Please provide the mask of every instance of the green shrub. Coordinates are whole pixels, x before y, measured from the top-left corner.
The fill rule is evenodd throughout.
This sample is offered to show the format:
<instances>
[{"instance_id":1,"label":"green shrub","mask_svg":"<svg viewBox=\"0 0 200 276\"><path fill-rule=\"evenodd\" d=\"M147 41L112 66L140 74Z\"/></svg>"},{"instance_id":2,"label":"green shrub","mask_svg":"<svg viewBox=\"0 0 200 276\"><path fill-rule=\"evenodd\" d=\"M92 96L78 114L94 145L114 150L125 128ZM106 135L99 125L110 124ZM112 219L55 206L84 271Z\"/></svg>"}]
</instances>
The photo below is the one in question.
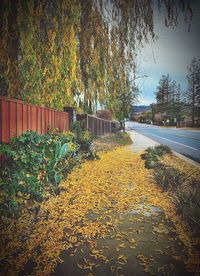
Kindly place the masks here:
<instances>
[{"instance_id":1,"label":"green shrub","mask_svg":"<svg viewBox=\"0 0 200 276\"><path fill-rule=\"evenodd\" d=\"M65 131L61 133L54 129L49 128L47 134L41 135L32 131L26 132L17 138L12 138L9 144L1 143L0 155L4 157L0 172L0 187L1 191L0 198L0 211L3 216L11 216L20 213L20 207L24 200L30 200L39 201L43 200L45 194L56 194L60 192L59 184L63 176L70 172L74 166L81 162L83 157L86 158L96 158L97 156L93 153L92 144L92 136L89 130L82 130L78 124L76 124L75 132Z\"/></svg>"},{"instance_id":2,"label":"green shrub","mask_svg":"<svg viewBox=\"0 0 200 276\"><path fill-rule=\"evenodd\" d=\"M50 133L43 135L39 135L35 132L31 131L30 132L26 132L18 138L12 138L9 144L2 143L0 149L0 155L2 155L4 159L3 163L1 167L0 176L1 177L0 186L2 195L0 205L1 210L5 215L17 212L20 208L21 197L22 199L41 201L45 190L52 193L58 192L58 187L63 175L67 173L80 161L80 157L78 153L79 145L75 143L75 137L73 133Z\"/></svg>"},{"instance_id":3,"label":"green shrub","mask_svg":"<svg viewBox=\"0 0 200 276\"><path fill-rule=\"evenodd\" d=\"M63 176L70 172L74 166L82 161L82 158L98 158L93 151L92 136L90 130L82 130L79 124L74 125L74 132L66 131L59 133L57 129L48 128L48 133L40 136L37 132L29 131L24 133L17 138L12 138L9 144L1 143L0 155L4 157L0 172L0 187L1 191L0 198L0 210L1 214L6 216L18 214L23 200L30 200L39 201L43 200L45 194L56 194L60 192L59 184Z\"/></svg>"},{"instance_id":4,"label":"green shrub","mask_svg":"<svg viewBox=\"0 0 200 276\"><path fill-rule=\"evenodd\" d=\"M159 161L157 156L154 152L150 151L147 153L145 153L141 155L141 157L144 161L145 159L145 167L149 169L152 169L156 167L158 161Z\"/></svg>"},{"instance_id":5,"label":"green shrub","mask_svg":"<svg viewBox=\"0 0 200 276\"><path fill-rule=\"evenodd\" d=\"M73 123L71 127L72 132L75 134L75 139L76 143L78 144L80 148L80 152L81 152L84 158L93 159L97 159L98 157L96 153L94 152L93 139L91 131L88 129L82 129L81 126L80 122L75 122L77 123Z\"/></svg>"},{"instance_id":6,"label":"green shrub","mask_svg":"<svg viewBox=\"0 0 200 276\"><path fill-rule=\"evenodd\" d=\"M157 145L154 147L154 151L156 155L161 156L165 155L166 154L171 154L172 153L170 148L168 146L162 145Z\"/></svg>"},{"instance_id":7,"label":"green shrub","mask_svg":"<svg viewBox=\"0 0 200 276\"><path fill-rule=\"evenodd\" d=\"M158 164L159 166L159 157L163 156L165 154L170 154L171 152L170 148L168 146L162 145L158 145L154 147L155 148L150 147L146 149L145 153L141 155L141 157L144 161L145 159L145 167L149 169L157 168L156 167Z\"/></svg>"},{"instance_id":8,"label":"green shrub","mask_svg":"<svg viewBox=\"0 0 200 276\"><path fill-rule=\"evenodd\" d=\"M155 168L159 160L157 156L152 148L148 148L146 153L142 154L141 157L144 161L145 159L145 167L149 169L151 169Z\"/></svg>"}]
</instances>

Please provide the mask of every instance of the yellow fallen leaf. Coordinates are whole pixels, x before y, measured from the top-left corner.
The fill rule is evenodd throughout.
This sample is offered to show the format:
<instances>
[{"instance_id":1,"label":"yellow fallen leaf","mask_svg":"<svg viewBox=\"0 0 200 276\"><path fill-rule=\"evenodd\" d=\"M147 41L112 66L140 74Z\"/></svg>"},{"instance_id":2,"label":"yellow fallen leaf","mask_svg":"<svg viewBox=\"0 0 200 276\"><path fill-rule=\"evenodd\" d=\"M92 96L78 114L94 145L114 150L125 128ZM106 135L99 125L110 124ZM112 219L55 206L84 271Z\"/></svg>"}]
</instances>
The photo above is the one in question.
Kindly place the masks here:
<instances>
[{"instance_id":1,"label":"yellow fallen leaf","mask_svg":"<svg viewBox=\"0 0 200 276\"><path fill-rule=\"evenodd\" d=\"M160 253L163 254L165 253L160 249L155 249L155 251Z\"/></svg>"},{"instance_id":2,"label":"yellow fallen leaf","mask_svg":"<svg viewBox=\"0 0 200 276\"><path fill-rule=\"evenodd\" d=\"M114 266L110 266L110 271L113 272L114 272Z\"/></svg>"},{"instance_id":3,"label":"yellow fallen leaf","mask_svg":"<svg viewBox=\"0 0 200 276\"><path fill-rule=\"evenodd\" d=\"M160 272L164 271L165 267L166 266L161 266L163 267L160 267L156 270L159 272Z\"/></svg>"},{"instance_id":4,"label":"yellow fallen leaf","mask_svg":"<svg viewBox=\"0 0 200 276\"><path fill-rule=\"evenodd\" d=\"M80 269L84 269L83 266L77 263L76 264Z\"/></svg>"},{"instance_id":5,"label":"yellow fallen leaf","mask_svg":"<svg viewBox=\"0 0 200 276\"><path fill-rule=\"evenodd\" d=\"M128 240L130 241L128 242L135 244L136 242L137 241L133 238L132 238Z\"/></svg>"},{"instance_id":6,"label":"yellow fallen leaf","mask_svg":"<svg viewBox=\"0 0 200 276\"><path fill-rule=\"evenodd\" d=\"M124 255L120 255L116 258L119 260L124 258Z\"/></svg>"},{"instance_id":7,"label":"yellow fallen leaf","mask_svg":"<svg viewBox=\"0 0 200 276\"><path fill-rule=\"evenodd\" d=\"M125 243L123 243L117 246L120 248L125 248L126 247Z\"/></svg>"}]
</instances>

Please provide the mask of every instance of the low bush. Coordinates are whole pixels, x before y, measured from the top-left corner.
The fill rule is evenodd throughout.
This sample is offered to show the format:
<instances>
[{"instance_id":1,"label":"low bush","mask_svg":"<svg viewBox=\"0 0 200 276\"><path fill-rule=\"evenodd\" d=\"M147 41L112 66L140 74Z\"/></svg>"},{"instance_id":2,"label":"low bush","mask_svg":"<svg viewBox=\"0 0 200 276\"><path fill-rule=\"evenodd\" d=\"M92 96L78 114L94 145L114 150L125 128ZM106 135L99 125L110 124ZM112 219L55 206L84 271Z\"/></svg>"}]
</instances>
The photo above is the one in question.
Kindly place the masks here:
<instances>
[{"instance_id":1,"label":"low bush","mask_svg":"<svg viewBox=\"0 0 200 276\"><path fill-rule=\"evenodd\" d=\"M159 160L157 156L153 151L149 150L149 151L141 155L141 157L144 161L145 159L145 167L149 169L151 169L155 168Z\"/></svg>"},{"instance_id":2,"label":"low bush","mask_svg":"<svg viewBox=\"0 0 200 276\"><path fill-rule=\"evenodd\" d=\"M168 146L164 145L156 145L154 148L154 150L155 154L159 156L163 156L165 154L171 154L172 153L170 148Z\"/></svg>"},{"instance_id":3,"label":"low bush","mask_svg":"<svg viewBox=\"0 0 200 276\"><path fill-rule=\"evenodd\" d=\"M71 128L73 132L75 135L75 139L76 143L80 146L80 150L84 158L93 159L94 159L98 158L97 154L94 151L93 142L93 138L90 130L88 129L82 129L80 122L76 122L71 125Z\"/></svg>"},{"instance_id":4,"label":"low bush","mask_svg":"<svg viewBox=\"0 0 200 276\"><path fill-rule=\"evenodd\" d=\"M145 167L149 169L153 169L154 168L158 165L159 165L159 157L163 156L165 154L170 154L171 152L170 148L164 145L158 145L153 148L151 147L147 148L146 152L143 154L141 156L142 159L145 160Z\"/></svg>"},{"instance_id":5,"label":"low bush","mask_svg":"<svg viewBox=\"0 0 200 276\"><path fill-rule=\"evenodd\" d=\"M0 202L0 211L2 216L10 216L18 214L20 210L20 207L24 201L41 201L50 194L60 193L59 184L63 176L70 172L75 165L81 162L83 157L94 158L95 154L93 154L91 146L92 142L91 134L87 131L79 131L77 137L77 133L67 131L59 133L55 130L51 130L46 134L40 135L32 131L26 132L17 138L12 138L9 144L2 143L0 149L0 155L3 156L3 160L0 172L0 187L1 191Z\"/></svg>"}]
</instances>

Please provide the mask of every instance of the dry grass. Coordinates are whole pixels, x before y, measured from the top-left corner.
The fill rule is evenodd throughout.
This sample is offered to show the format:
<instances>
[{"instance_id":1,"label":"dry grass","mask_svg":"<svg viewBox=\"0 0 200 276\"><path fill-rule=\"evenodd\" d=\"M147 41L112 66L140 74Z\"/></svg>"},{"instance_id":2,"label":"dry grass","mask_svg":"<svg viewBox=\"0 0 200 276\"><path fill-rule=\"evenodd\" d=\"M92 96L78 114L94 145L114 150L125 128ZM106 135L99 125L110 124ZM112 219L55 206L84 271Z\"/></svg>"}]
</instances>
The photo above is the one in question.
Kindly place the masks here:
<instances>
[{"instance_id":1,"label":"dry grass","mask_svg":"<svg viewBox=\"0 0 200 276\"><path fill-rule=\"evenodd\" d=\"M172 155L164 155L162 159L162 161L166 164L170 166L172 166L178 170L186 175L187 179L186 183L187 182L193 180L191 179L200 180L200 168L196 167L175 155L171 154Z\"/></svg>"},{"instance_id":2,"label":"dry grass","mask_svg":"<svg viewBox=\"0 0 200 276\"><path fill-rule=\"evenodd\" d=\"M94 139L94 148L96 152L106 152L112 149L123 146L132 144L132 141L128 133L124 132L126 133L119 132L119 133L112 134L101 137Z\"/></svg>"},{"instance_id":3,"label":"dry grass","mask_svg":"<svg viewBox=\"0 0 200 276\"><path fill-rule=\"evenodd\" d=\"M181 179L182 179L181 183L174 189L173 196L176 203L176 207L179 213L188 223L192 232L196 235L200 233L200 168L192 165L183 160L176 156L171 154L163 156L162 161L165 164L177 170L182 175Z\"/></svg>"}]
</instances>

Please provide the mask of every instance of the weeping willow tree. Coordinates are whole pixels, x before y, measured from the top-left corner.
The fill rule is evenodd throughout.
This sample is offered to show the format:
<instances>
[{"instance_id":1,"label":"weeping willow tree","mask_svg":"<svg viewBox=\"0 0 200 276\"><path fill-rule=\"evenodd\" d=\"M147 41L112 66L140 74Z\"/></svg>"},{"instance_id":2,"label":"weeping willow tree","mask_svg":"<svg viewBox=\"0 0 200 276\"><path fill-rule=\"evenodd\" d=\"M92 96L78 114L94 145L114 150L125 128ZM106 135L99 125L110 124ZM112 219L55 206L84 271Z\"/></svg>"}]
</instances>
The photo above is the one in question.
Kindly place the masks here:
<instances>
[{"instance_id":1,"label":"weeping willow tree","mask_svg":"<svg viewBox=\"0 0 200 276\"><path fill-rule=\"evenodd\" d=\"M117 118L122 101L129 102L137 95L138 91L131 80L135 75L135 58L139 47L146 41L157 38L154 32L153 11L155 7L166 14L165 21L166 26L176 26L178 22L178 14L184 13L186 22L190 22L192 12L187 1L158 0L153 3L149 0L68 0L2 0L0 12L0 38L1 42L0 53L0 95L22 99L27 102L55 108L61 110L65 106L72 106L86 112L95 112L99 105L109 108Z\"/></svg>"}]
</instances>

